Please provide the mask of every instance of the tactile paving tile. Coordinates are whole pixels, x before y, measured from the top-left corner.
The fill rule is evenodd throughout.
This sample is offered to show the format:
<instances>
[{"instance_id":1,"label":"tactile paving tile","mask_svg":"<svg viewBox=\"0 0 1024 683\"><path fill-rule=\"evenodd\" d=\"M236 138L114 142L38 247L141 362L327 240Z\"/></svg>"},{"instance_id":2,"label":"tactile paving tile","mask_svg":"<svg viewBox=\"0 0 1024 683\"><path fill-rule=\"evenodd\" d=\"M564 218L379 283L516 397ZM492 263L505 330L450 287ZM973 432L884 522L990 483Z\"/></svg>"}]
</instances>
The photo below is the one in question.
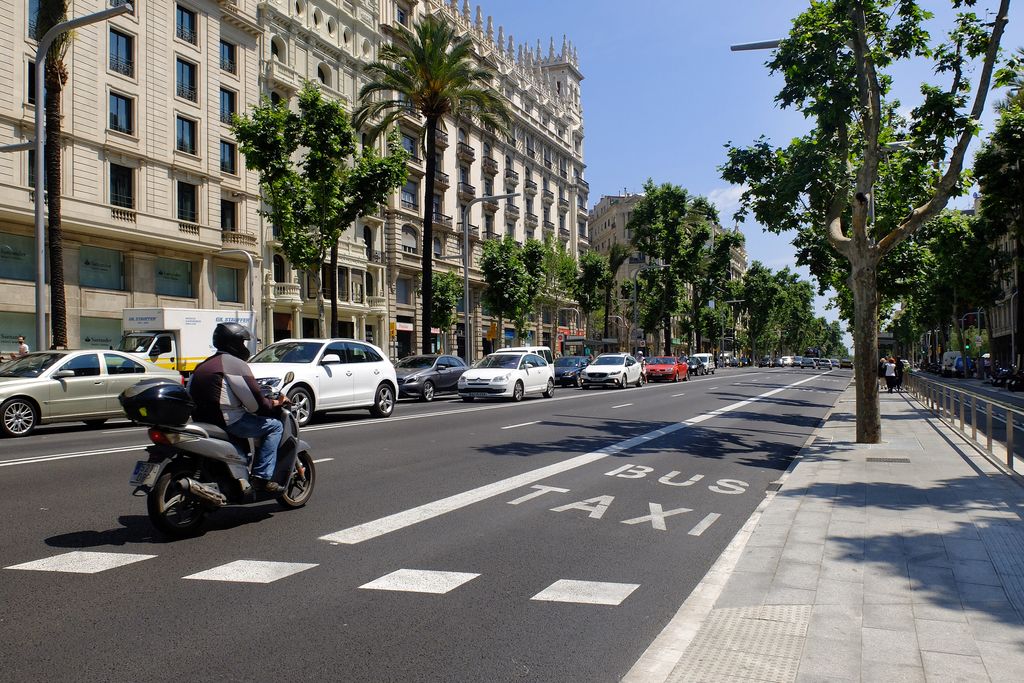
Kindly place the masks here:
<instances>
[{"instance_id":1,"label":"tactile paving tile","mask_svg":"<svg viewBox=\"0 0 1024 683\"><path fill-rule=\"evenodd\" d=\"M1019 524L996 524L977 527L994 566L1002 581L1009 600L1020 615L1024 618L1024 531Z\"/></svg>"},{"instance_id":2,"label":"tactile paving tile","mask_svg":"<svg viewBox=\"0 0 1024 683\"><path fill-rule=\"evenodd\" d=\"M794 681L797 675L802 651L813 606L807 605L770 605L757 607L714 609L710 614L669 678L669 682L731 680Z\"/></svg>"}]
</instances>

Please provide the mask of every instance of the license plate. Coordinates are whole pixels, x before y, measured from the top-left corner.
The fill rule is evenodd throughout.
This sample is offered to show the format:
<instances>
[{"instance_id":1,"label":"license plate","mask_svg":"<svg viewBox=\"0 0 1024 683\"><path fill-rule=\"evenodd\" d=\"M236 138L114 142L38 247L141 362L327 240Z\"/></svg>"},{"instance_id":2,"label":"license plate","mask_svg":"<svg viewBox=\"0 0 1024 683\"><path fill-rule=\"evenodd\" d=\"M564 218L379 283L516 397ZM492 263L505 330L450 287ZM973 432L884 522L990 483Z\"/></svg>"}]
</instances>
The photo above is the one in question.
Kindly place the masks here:
<instances>
[{"instance_id":1,"label":"license plate","mask_svg":"<svg viewBox=\"0 0 1024 683\"><path fill-rule=\"evenodd\" d=\"M138 461L135 466L129 483L134 486L152 486L155 480L159 470L159 463L153 463L146 461Z\"/></svg>"}]
</instances>

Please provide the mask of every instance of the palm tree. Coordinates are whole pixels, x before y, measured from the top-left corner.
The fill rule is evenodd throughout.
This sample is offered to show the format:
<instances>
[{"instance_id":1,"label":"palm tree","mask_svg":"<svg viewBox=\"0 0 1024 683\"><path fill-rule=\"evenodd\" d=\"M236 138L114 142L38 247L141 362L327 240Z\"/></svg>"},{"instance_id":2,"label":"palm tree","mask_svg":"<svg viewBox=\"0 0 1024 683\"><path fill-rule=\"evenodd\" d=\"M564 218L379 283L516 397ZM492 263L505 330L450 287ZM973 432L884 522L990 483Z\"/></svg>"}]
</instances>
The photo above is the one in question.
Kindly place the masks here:
<instances>
[{"instance_id":1,"label":"palm tree","mask_svg":"<svg viewBox=\"0 0 1024 683\"><path fill-rule=\"evenodd\" d=\"M609 338L609 330L612 290L615 285L617 272L633 252L632 248L628 244L616 242L611 247L608 254L609 271L609 275L604 285L605 303L603 336Z\"/></svg>"},{"instance_id":2,"label":"palm tree","mask_svg":"<svg viewBox=\"0 0 1024 683\"><path fill-rule=\"evenodd\" d=\"M431 339L433 295L433 191L436 172L436 135L438 126L446 116L473 118L483 126L507 133L512 118L504 99L490 86L495 73L478 65L473 55L473 45L470 35L458 36L452 26L439 17L427 14L414 28L414 32L398 25L399 36L395 43L381 47L379 59L364 68L369 80L360 91L361 105L353 118L359 129L369 120L379 121L371 132L376 135L390 127L400 115L413 111L425 118L426 139L425 143L426 167L424 186L422 249L422 314L421 341L423 353L432 353Z\"/></svg>"},{"instance_id":3,"label":"palm tree","mask_svg":"<svg viewBox=\"0 0 1024 683\"><path fill-rule=\"evenodd\" d=\"M1016 68L1007 85L1007 92L1006 97L995 104L996 110L1001 112L1011 108L1024 106L1024 68ZM1018 65L1024 64L1024 48L1018 48L1014 57Z\"/></svg>"},{"instance_id":4,"label":"palm tree","mask_svg":"<svg viewBox=\"0 0 1024 683\"><path fill-rule=\"evenodd\" d=\"M45 178L42 183L36 178L36 191L44 191L47 205L48 250L50 287L51 333L53 347L64 347L68 346L67 333L67 318L64 279L61 189L61 93L69 75L64 63L64 58L72 36L67 31L54 40L48 52L45 64L45 93L37 94L37 98L43 97L45 110ZM68 0L40 0L36 28L36 38L42 37L51 27L67 20ZM39 348L45 348L45 340L38 340Z\"/></svg>"}]
</instances>

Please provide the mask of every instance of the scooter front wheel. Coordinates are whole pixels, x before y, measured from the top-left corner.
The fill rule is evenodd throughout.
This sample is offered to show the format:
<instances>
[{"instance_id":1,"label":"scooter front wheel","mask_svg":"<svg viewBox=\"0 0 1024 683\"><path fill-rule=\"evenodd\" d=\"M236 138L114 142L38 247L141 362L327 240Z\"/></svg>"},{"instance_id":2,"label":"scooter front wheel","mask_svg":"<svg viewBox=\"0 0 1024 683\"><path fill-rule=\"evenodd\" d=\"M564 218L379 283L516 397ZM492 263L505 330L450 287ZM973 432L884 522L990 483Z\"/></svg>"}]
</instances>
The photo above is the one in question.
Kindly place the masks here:
<instances>
[{"instance_id":1,"label":"scooter front wheel","mask_svg":"<svg viewBox=\"0 0 1024 683\"><path fill-rule=\"evenodd\" d=\"M150 520L158 530L170 536L183 537L194 534L205 519L205 512L201 503L190 497L178 481L187 477L188 473L184 469L176 468L163 472L147 497L147 509Z\"/></svg>"},{"instance_id":2,"label":"scooter front wheel","mask_svg":"<svg viewBox=\"0 0 1024 683\"><path fill-rule=\"evenodd\" d=\"M297 455L295 468L288 482L285 492L276 499L281 506L288 509L302 508L308 501L312 494L316 480L315 467L311 454L307 451L302 451Z\"/></svg>"}]
</instances>

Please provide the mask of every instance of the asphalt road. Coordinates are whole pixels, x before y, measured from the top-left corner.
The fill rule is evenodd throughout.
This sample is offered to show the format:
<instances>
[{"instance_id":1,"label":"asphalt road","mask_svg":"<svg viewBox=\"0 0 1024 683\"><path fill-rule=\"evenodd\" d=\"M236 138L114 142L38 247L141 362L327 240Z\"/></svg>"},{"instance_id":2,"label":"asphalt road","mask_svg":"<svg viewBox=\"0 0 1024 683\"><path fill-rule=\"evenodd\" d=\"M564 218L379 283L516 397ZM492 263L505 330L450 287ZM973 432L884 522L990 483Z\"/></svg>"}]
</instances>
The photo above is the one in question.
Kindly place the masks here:
<instances>
[{"instance_id":1,"label":"asphalt road","mask_svg":"<svg viewBox=\"0 0 1024 683\"><path fill-rule=\"evenodd\" d=\"M554 399L529 399L521 403L401 402L390 420L367 420L365 412L331 415L303 431L319 460L317 489L307 508L284 512L273 503L217 511L200 537L166 543L150 528L143 498L131 498L127 480L146 440L143 429L124 424L92 430L71 426L45 428L25 439L0 441L0 520L0 670L5 680L131 680L572 681L617 681L669 621L850 381L849 371L725 369L689 382L604 391L558 390Z\"/></svg>"}]
</instances>

